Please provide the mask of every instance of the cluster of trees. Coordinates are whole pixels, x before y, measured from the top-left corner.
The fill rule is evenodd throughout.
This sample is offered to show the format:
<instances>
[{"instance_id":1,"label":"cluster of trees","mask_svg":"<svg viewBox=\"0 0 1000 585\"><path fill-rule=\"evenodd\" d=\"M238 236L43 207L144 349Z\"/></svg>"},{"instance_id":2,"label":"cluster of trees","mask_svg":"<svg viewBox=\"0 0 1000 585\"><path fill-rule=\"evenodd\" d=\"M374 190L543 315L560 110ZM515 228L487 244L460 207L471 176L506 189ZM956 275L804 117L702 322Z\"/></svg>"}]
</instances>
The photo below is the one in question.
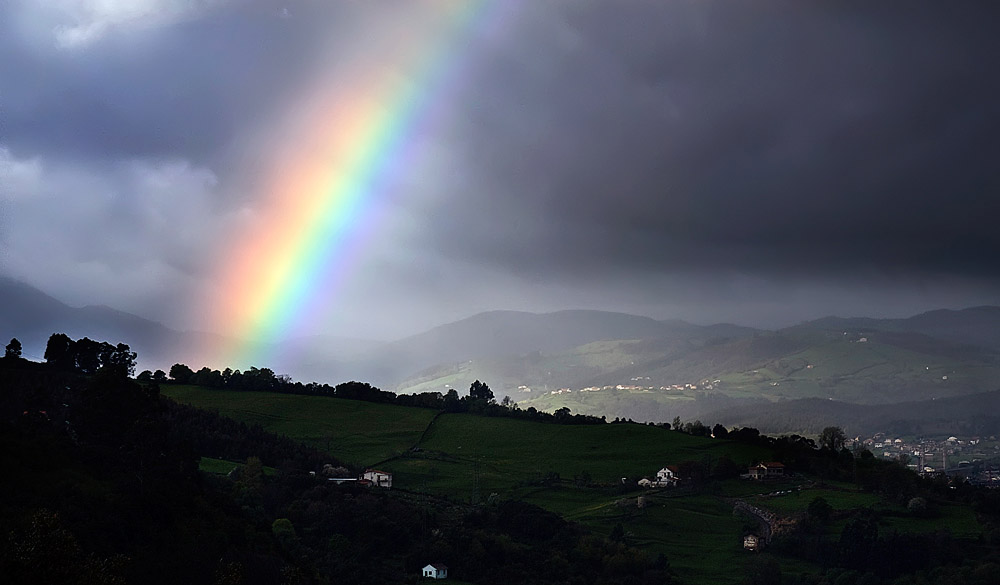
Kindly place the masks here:
<instances>
[{"instance_id":1,"label":"cluster of trees","mask_svg":"<svg viewBox=\"0 0 1000 585\"><path fill-rule=\"evenodd\" d=\"M48 340L44 356L46 363L58 370L79 372L86 374L92 374L103 368L113 370L120 375L131 377L134 373L137 355L127 344L121 343L114 345L107 342L98 342L85 337L76 341L62 333L53 333ZM17 348L20 354L20 343Z\"/></svg>"},{"instance_id":2,"label":"cluster of trees","mask_svg":"<svg viewBox=\"0 0 1000 585\"><path fill-rule=\"evenodd\" d=\"M551 422L561 424L602 424L606 422L605 418L571 413L569 408L562 408L553 413L540 412L532 406L523 411L508 396L497 402L495 395L487 384L477 380L472 383L467 395L461 397L456 389L451 389L447 393L431 392L412 394L398 394L380 389L366 382L350 381L332 386L315 382L305 383L295 381L286 375L279 375L269 368L252 367L244 372L227 368L221 371L204 367L196 372L184 364L177 363L170 368L169 375L161 370L141 372L136 379L144 382L193 384L213 388L247 391L266 391L295 394L325 396L364 401L434 409L446 412L463 412L492 417L513 417L543 422Z\"/></svg>"},{"instance_id":3,"label":"cluster of trees","mask_svg":"<svg viewBox=\"0 0 1000 585\"><path fill-rule=\"evenodd\" d=\"M772 550L810 561L826 568L826 575L835 577L835 583L853 584L860 583L875 585L882 583L904 584L909 583L992 583L996 581L970 577L977 573L994 579L1000 558L997 548L984 543L963 542L955 538L946 530L918 533L902 533L896 530L888 531L880 527L883 513L867 508L853 511L841 531L831 533L830 526L832 522L829 512L816 514L815 499L806 515L793 532L783 534L773 541ZM802 580L808 582L822 582L821 575ZM927 578L927 574L937 574L938 578ZM984 572L983 567L992 567L992 571Z\"/></svg>"},{"instance_id":4,"label":"cluster of trees","mask_svg":"<svg viewBox=\"0 0 1000 585\"><path fill-rule=\"evenodd\" d=\"M21 359L22 351L22 345L17 338L12 338L9 343L5 347L4 359L11 360L16 360Z\"/></svg>"}]
</instances>

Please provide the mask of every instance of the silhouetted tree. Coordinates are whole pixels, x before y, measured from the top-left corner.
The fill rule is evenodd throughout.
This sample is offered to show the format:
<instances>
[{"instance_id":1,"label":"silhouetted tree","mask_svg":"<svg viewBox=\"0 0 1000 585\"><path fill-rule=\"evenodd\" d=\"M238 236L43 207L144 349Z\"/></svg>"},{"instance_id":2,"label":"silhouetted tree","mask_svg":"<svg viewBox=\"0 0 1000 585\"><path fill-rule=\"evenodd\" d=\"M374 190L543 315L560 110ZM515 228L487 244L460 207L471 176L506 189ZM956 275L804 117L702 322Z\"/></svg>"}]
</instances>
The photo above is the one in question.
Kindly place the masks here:
<instances>
[{"instance_id":1,"label":"silhouetted tree","mask_svg":"<svg viewBox=\"0 0 1000 585\"><path fill-rule=\"evenodd\" d=\"M443 404L444 410L448 412L457 412L461 407L461 403L457 391L451 388L444 397Z\"/></svg>"},{"instance_id":2,"label":"silhouetted tree","mask_svg":"<svg viewBox=\"0 0 1000 585\"><path fill-rule=\"evenodd\" d=\"M10 342L6 345L5 352L5 358L12 359L17 359L21 358L22 350L22 346L19 340L13 337Z\"/></svg>"},{"instance_id":3,"label":"silhouetted tree","mask_svg":"<svg viewBox=\"0 0 1000 585\"><path fill-rule=\"evenodd\" d=\"M87 374L94 373L101 367L101 360L100 353L102 344L85 337L73 343L73 352L76 368L82 372Z\"/></svg>"},{"instance_id":4,"label":"silhouetted tree","mask_svg":"<svg viewBox=\"0 0 1000 585\"><path fill-rule=\"evenodd\" d=\"M838 452L843 448L846 438L843 430L839 427L832 426L824 428L819 437L819 444L821 448L828 449L834 452Z\"/></svg>"},{"instance_id":5,"label":"silhouetted tree","mask_svg":"<svg viewBox=\"0 0 1000 585\"><path fill-rule=\"evenodd\" d=\"M73 352L74 341L67 335L62 333L54 333L49 338L44 355L46 362L56 368L64 370L70 370L75 368L75 362Z\"/></svg>"},{"instance_id":6,"label":"silhouetted tree","mask_svg":"<svg viewBox=\"0 0 1000 585\"><path fill-rule=\"evenodd\" d=\"M193 370L185 364L175 363L170 369L169 374L171 379L179 383L188 383L194 374Z\"/></svg>"},{"instance_id":7,"label":"silhouetted tree","mask_svg":"<svg viewBox=\"0 0 1000 585\"><path fill-rule=\"evenodd\" d=\"M130 377L134 374L137 356L137 353L132 351L129 345L122 343L118 343L114 348L110 355L110 363L105 363L104 366L109 366L117 370L122 374Z\"/></svg>"},{"instance_id":8,"label":"silhouetted tree","mask_svg":"<svg viewBox=\"0 0 1000 585\"><path fill-rule=\"evenodd\" d=\"M477 380L470 385L470 398L474 400L484 400L488 402L494 402L494 394L487 384L483 383Z\"/></svg>"}]
</instances>

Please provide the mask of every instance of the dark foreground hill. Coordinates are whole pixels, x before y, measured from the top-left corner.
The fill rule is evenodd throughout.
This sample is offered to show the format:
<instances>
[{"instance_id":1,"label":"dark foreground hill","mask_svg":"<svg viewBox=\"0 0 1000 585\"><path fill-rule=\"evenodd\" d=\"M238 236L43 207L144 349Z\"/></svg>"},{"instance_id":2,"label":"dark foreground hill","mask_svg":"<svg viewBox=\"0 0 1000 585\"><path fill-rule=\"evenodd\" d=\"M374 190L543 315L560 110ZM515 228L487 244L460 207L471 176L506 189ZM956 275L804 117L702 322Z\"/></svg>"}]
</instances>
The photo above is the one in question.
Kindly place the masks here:
<instances>
[{"instance_id":1,"label":"dark foreground hill","mask_svg":"<svg viewBox=\"0 0 1000 585\"><path fill-rule=\"evenodd\" d=\"M675 583L666 560L617 541L608 540L539 507L509 498L486 506L399 489L387 490L330 482L320 472L330 466L339 477L362 470L338 469L339 460L289 439L165 399L154 385L143 386L105 370L89 378L18 360L0 359L0 457L6 478L0 485L0 574L5 584L266 584L313 585L417 582L420 568L431 562L448 565L455 581L488 585L511 583ZM214 458L244 460L226 477L199 471L199 458L211 454ZM276 470L267 476L265 465Z\"/></svg>"}]
</instances>

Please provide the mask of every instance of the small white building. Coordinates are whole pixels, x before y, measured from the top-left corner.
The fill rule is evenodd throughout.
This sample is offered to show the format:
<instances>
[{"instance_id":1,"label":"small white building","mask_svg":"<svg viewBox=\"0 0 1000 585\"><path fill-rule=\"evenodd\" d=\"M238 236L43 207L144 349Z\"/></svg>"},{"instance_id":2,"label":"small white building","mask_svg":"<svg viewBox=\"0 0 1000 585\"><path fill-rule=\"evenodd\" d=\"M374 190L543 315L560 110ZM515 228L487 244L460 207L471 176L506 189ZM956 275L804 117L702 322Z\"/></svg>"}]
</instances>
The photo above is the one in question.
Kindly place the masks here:
<instances>
[{"instance_id":1,"label":"small white building","mask_svg":"<svg viewBox=\"0 0 1000 585\"><path fill-rule=\"evenodd\" d=\"M663 468L657 472L657 478L654 487L676 486L679 480L678 472L679 473L678 467L670 465Z\"/></svg>"},{"instance_id":2,"label":"small white building","mask_svg":"<svg viewBox=\"0 0 1000 585\"><path fill-rule=\"evenodd\" d=\"M374 486L378 487L391 488L392 484L392 474L387 472L373 469L367 469L363 474L361 479L369 481Z\"/></svg>"},{"instance_id":3,"label":"small white building","mask_svg":"<svg viewBox=\"0 0 1000 585\"><path fill-rule=\"evenodd\" d=\"M437 579L447 579L448 567L442 564L427 564L422 570L422 577Z\"/></svg>"}]
</instances>

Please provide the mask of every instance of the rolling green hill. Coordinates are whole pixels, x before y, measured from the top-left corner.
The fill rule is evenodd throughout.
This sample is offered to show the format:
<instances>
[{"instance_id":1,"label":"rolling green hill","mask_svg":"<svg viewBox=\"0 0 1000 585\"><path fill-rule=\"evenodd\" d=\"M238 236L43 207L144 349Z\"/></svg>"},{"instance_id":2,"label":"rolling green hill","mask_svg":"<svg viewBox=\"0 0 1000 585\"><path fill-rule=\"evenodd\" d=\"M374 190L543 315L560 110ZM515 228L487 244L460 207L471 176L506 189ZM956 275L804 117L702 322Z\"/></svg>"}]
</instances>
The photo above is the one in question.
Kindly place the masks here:
<instances>
[{"instance_id":1,"label":"rolling green hill","mask_svg":"<svg viewBox=\"0 0 1000 585\"><path fill-rule=\"evenodd\" d=\"M273 393L224 390L185 385L163 385L162 394L179 402L218 412L222 415L250 424L259 424L267 430L293 438L332 453L345 462L357 465L366 465L397 455L415 445L435 414L432 410L333 398Z\"/></svg>"},{"instance_id":2,"label":"rolling green hill","mask_svg":"<svg viewBox=\"0 0 1000 585\"><path fill-rule=\"evenodd\" d=\"M453 413L440 415L431 410L322 397L252 392L229 392L191 386L163 386L163 394L195 406L216 409L222 413L313 444L359 466L375 465L393 473L393 487L408 498L432 496L442 501L461 502L519 500L534 504L581 524L599 536L623 529L626 540L654 554L662 553L685 583L739 583L749 556L742 550L740 534L745 520L733 513L732 497L741 498L785 517L799 516L816 495L828 499L839 514L875 505L887 530L928 533L944 521L957 537L976 540L983 530L967 506L942 504L933 520L909 516L898 501L887 501L846 484L816 485L809 477L795 476L769 485L733 479L715 484L712 490L691 491L684 489L636 490L635 478L652 476L663 465L694 461L713 466L723 455L742 465L774 456L768 448L688 435L640 424L566 425ZM816 573L821 567L778 553L783 571ZM828 537L835 540L845 521L828 526ZM766 494L783 489L781 498ZM641 495L644 506L636 506Z\"/></svg>"},{"instance_id":3,"label":"rolling green hill","mask_svg":"<svg viewBox=\"0 0 1000 585\"><path fill-rule=\"evenodd\" d=\"M421 442L419 451L407 454L386 464L403 482L421 486L421 490L454 495L471 489L478 474L479 489L484 493L496 492L502 494L517 487L533 483L555 475L569 479L586 474L596 483L615 484L623 477L638 478L652 476L665 465L688 460L698 461L705 459L713 462L723 455L745 464L765 458L768 451L725 441L710 440L643 425L560 425L505 418L486 418L465 414L445 414L435 420Z\"/></svg>"},{"instance_id":4,"label":"rolling green hill","mask_svg":"<svg viewBox=\"0 0 1000 585\"><path fill-rule=\"evenodd\" d=\"M335 457L364 466L375 464L393 473L394 488L436 495L453 501L485 500L493 494L502 499L518 499L542 506L592 529L597 534L606 535L616 523L627 524L631 541L655 553L667 554L671 564L689 583L736 583L740 576L726 567L745 561L738 537L740 525L728 505L711 496L672 497L654 496L646 514L639 515L621 506L622 498L618 491L622 477L630 478L627 490L634 492L634 481L641 476L653 476L662 466L689 460L711 463L725 454L741 464L770 457L769 450L731 442L690 436L640 424L559 425L504 418L487 418L466 414L445 414L434 419L435 411L331 398L256 392L232 392L193 386L164 385L161 392L177 401L208 409L325 448ZM593 484L583 485L573 480L588 474ZM634 494L625 498L634 503Z\"/></svg>"}]
</instances>

